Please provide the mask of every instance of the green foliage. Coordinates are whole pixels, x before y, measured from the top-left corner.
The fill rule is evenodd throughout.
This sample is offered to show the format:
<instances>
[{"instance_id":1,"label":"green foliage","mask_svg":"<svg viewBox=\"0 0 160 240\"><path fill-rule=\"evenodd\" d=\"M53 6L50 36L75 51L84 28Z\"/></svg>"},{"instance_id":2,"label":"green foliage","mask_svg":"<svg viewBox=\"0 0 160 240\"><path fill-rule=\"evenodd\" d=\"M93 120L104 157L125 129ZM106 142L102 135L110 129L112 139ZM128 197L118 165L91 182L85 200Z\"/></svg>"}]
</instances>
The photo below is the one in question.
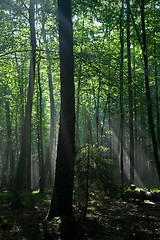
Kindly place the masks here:
<instances>
[{"instance_id":1,"label":"green foliage","mask_svg":"<svg viewBox=\"0 0 160 240\"><path fill-rule=\"evenodd\" d=\"M59 240L62 238L60 237L61 231L61 219L59 217L55 217L52 221L49 221L45 220L41 225L41 230L43 233L43 234L46 238L50 239L52 239L50 238Z\"/></svg>"},{"instance_id":2,"label":"green foliage","mask_svg":"<svg viewBox=\"0 0 160 240\"><path fill-rule=\"evenodd\" d=\"M95 198L101 196L101 200L105 197L111 197L115 196L118 192L117 193L118 188L113 179L112 175L114 167L113 166L113 160L108 157L108 149L104 147L100 147L98 148L89 144L82 148L80 152L77 157L75 171L76 171L75 186L75 198L78 198L78 201L82 202L85 201L87 178L87 176L89 180L88 184L89 188L89 196L91 200L93 194Z\"/></svg>"},{"instance_id":3,"label":"green foliage","mask_svg":"<svg viewBox=\"0 0 160 240\"><path fill-rule=\"evenodd\" d=\"M6 205L10 202L13 197L13 193L11 193L7 191L4 191L0 193L0 205L2 206Z\"/></svg>"},{"instance_id":4,"label":"green foliage","mask_svg":"<svg viewBox=\"0 0 160 240\"><path fill-rule=\"evenodd\" d=\"M110 147L108 139L118 137L120 114L119 94L120 92L119 82L120 66L120 52L121 48L120 37L120 13L122 1L116 0L111 1L93 0L73 0L72 4L74 43L75 67L75 100L80 97L79 110L79 131L81 146L86 145L86 139L90 138L89 142L96 145L97 141L97 137L95 131L95 127L97 127L99 132L99 143L103 137L103 144L106 148ZM28 11L30 0L21 1L7 0L1 1L0 8L0 112L0 165L2 170L1 174L8 175L9 171L4 169L7 165L10 166L7 159L7 123L5 105L6 101L9 101L12 135L12 139L16 167L18 161L20 149L21 135L26 104L29 79L30 55L30 43L29 16ZM60 83L58 30L57 17L57 1L53 0L37 0L35 8L35 17L37 44L36 49L36 64L40 61L40 72L42 92L42 111L44 156L45 158L48 147L50 127L50 103L48 81L48 63L51 64L52 72L54 97L57 112L58 114L60 110ZM135 55L135 68L132 72L132 86L135 91L134 101L136 104L133 114L135 118L135 129L137 125L137 138L138 148L146 153L139 154L136 168L141 169L150 168L150 172L153 173L153 179L156 175L149 163L153 158L150 140L148 120L146 114L147 110L146 105L143 58L141 49L132 20L131 23L131 42L132 68L133 66L133 59ZM149 68L150 85L152 98L154 123L157 127L157 117L155 91L155 58L157 62L157 69L159 74L160 64L159 58L160 52L160 1L145 1L146 28ZM90 191L96 190L108 194L115 192L112 180L113 162L107 155L108 150L104 150L91 146L90 149L90 156L89 179ZM125 153L129 151L128 136L129 121L128 114L129 110L128 101L127 62L126 35L126 7L124 4L123 17L124 43L124 51L123 82L124 86L123 93L123 99L125 130ZM39 92L37 82L37 69L36 72L36 79L34 101L32 112L32 167L38 169L38 152L37 148L38 142L39 112ZM87 166L87 147L83 147L76 163L76 171L79 175L81 190L86 189ZM131 1L131 9L141 40L141 19L140 8L136 1ZM44 25L47 43L43 40L42 25ZM56 131L58 137L59 121L59 115L57 114ZM98 113L98 127L96 124L96 116L95 112ZM48 49L49 55L48 60L46 54L46 49ZM143 161L146 157L150 156L146 163ZM77 91L80 79L80 92ZM104 126L103 132L101 137L101 130ZM128 165L128 157L125 164ZM159 86L159 75L158 77L158 88ZM114 146L116 150L119 146ZM89 131L89 138L87 135Z\"/></svg>"}]
</instances>

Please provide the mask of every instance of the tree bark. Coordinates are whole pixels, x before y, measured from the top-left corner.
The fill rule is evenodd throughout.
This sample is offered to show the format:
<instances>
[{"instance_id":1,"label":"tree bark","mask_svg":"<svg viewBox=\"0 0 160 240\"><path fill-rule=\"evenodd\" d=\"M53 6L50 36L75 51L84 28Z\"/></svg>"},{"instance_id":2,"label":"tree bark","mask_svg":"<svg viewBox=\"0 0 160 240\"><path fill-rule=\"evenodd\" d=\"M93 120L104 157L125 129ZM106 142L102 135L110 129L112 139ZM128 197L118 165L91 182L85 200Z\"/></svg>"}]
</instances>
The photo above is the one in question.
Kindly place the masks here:
<instances>
[{"instance_id":1,"label":"tree bark","mask_svg":"<svg viewBox=\"0 0 160 240\"><path fill-rule=\"evenodd\" d=\"M39 151L40 167L40 193L43 193L45 189L45 184L44 186L45 180L44 163L43 145L43 140L42 123L42 91L40 77L40 61L37 65L38 80L39 92L39 102L38 100L39 108L39 140L38 138L39 142Z\"/></svg>"},{"instance_id":2,"label":"tree bark","mask_svg":"<svg viewBox=\"0 0 160 240\"><path fill-rule=\"evenodd\" d=\"M61 91L61 100L60 123L59 136L58 140L57 157L55 179L52 198L51 202L51 206L49 211L48 218L50 220L55 216L73 216L72 205L73 186L74 170L75 148L75 112L74 89L74 70L73 47L73 35L71 15L71 0L58 0L58 10L59 32L60 60L60 69Z\"/></svg>"},{"instance_id":3,"label":"tree bark","mask_svg":"<svg viewBox=\"0 0 160 240\"><path fill-rule=\"evenodd\" d=\"M137 120L137 101L136 97L137 97L136 85L134 83L134 125L135 131L134 140L135 144L134 148L135 164L137 166L139 165L139 161L138 148L138 129L137 125L138 127ZM136 79L136 68L135 63L136 65L135 58L135 45L133 42L133 79L135 83ZM139 174L139 168L136 168L136 174L140 175ZM135 177L136 179L136 176Z\"/></svg>"},{"instance_id":4,"label":"tree bark","mask_svg":"<svg viewBox=\"0 0 160 240\"><path fill-rule=\"evenodd\" d=\"M85 202L84 213L83 218L86 219L87 210L88 206L89 191L89 172L90 168L89 170L90 164L90 144L88 143L87 159L86 175L86 182L85 197Z\"/></svg>"},{"instance_id":5,"label":"tree bark","mask_svg":"<svg viewBox=\"0 0 160 240\"><path fill-rule=\"evenodd\" d=\"M36 45L35 27L34 10L34 0L30 0L29 15L29 19L31 38L31 51L30 64L29 83L28 92L26 108L25 114L24 125L22 134L22 138L20 154L16 175L16 189L17 193L20 193L21 191L25 186L26 184L27 188L31 188L31 115L32 111L33 95L34 91L35 75L35 65Z\"/></svg>"},{"instance_id":6,"label":"tree bark","mask_svg":"<svg viewBox=\"0 0 160 240\"><path fill-rule=\"evenodd\" d=\"M158 152L158 148L156 136L155 131L153 118L152 101L150 91L149 81L148 64L147 46L146 37L145 20L145 15L144 11L145 5L144 0L142 0L141 3L141 14L142 30L143 46L142 51L143 49L144 66L145 78L146 96L147 100L148 118L149 126L151 134L152 141L153 147L154 157L156 165L158 176L160 181L160 162Z\"/></svg>"},{"instance_id":7,"label":"tree bark","mask_svg":"<svg viewBox=\"0 0 160 240\"><path fill-rule=\"evenodd\" d=\"M79 126L79 114L80 98L81 83L82 67L82 57L81 55L79 69L78 78L78 82L77 97L77 102L76 117L76 135L75 140L77 149L78 147L79 149L81 144L80 141ZM82 27L82 37L80 49L80 53L82 56L83 49L82 51L83 43L83 38L84 24L84 20L83 18Z\"/></svg>"},{"instance_id":8,"label":"tree bark","mask_svg":"<svg viewBox=\"0 0 160 240\"><path fill-rule=\"evenodd\" d=\"M124 44L124 38L123 21L123 15L124 1L122 0L122 4L120 18L120 36L121 48L120 55L121 59L120 70L120 156L121 174L121 184L123 188L124 182L124 164L123 160L124 156L124 123L124 117L123 100L123 67L123 62Z\"/></svg>"},{"instance_id":9,"label":"tree bark","mask_svg":"<svg viewBox=\"0 0 160 240\"><path fill-rule=\"evenodd\" d=\"M111 69L111 59L109 59L109 63L108 78L108 99L107 97L108 105L107 103L108 107L108 120L109 136L109 149L111 159L112 157L112 133L111 118L111 79L110 75ZM109 42L109 50L110 48L110 40Z\"/></svg>"},{"instance_id":10,"label":"tree bark","mask_svg":"<svg viewBox=\"0 0 160 240\"><path fill-rule=\"evenodd\" d=\"M155 72L155 80L156 96L156 106L157 122L157 138L158 150L160 147L160 120L159 105L159 96L158 81L158 73L157 64L156 47L156 43L154 43L154 56Z\"/></svg>"},{"instance_id":11,"label":"tree bark","mask_svg":"<svg viewBox=\"0 0 160 240\"><path fill-rule=\"evenodd\" d=\"M9 166L10 174L9 179L10 177L9 181L10 186L14 185L13 184L15 173L15 161L13 149L12 134L11 124L10 115L9 101L7 99L5 105L6 109L6 113L7 125L7 133L8 137L7 144L7 157Z\"/></svg>"},{"instance_id":12,"label":"tree bark","mask_svg":"<svg viewBox=\"0 0 160 240\"><path fill-rule=\"evenodd\" d=\"M106 100L105 105L105 107L103 113L103 119L101 129L101 141L100 146L103 146L104 132L105 123L106 117L107 108L107 104L108 104Z\"/></svg>"},{"instance_id":13,"label":"tree bark","mask_svg":"<svg viewBox=\"0 0 160 240\"><path fill-rule=\"evenodd\" d=\"M51 60L49 52L49 49L46 37L45 27L44 26L45 20L43 14L42 17L42 33L44 44L45 42L46 54L48 63L47 70L49 87L50 99L50 108L51 112L50 127L50 133L48 146L45 164L45 173L46 179L44 184L46 185L47 179L50 187L53 183L55 169L52 170L56 156L56 111L54 98L53 89L51 65ZM54 160L53 157L53 153L54 155Z\"/></svg>"},{"instance_id":14,"label":"tree bark","mask_svg":"<svg viewBox=\"0 0 160 240\"><path fill-rule=\"evenodd\" d=\"M130 163L130 184L133 183L134 183L134 145L133 128L133 101L132 84L131 67L131 61L130 44L130 0L125 1L127 2L127 46L128 64L128 84L129 102L129 123L130 141L130 147L129 151Z\"/></svg>"}]
</instances>

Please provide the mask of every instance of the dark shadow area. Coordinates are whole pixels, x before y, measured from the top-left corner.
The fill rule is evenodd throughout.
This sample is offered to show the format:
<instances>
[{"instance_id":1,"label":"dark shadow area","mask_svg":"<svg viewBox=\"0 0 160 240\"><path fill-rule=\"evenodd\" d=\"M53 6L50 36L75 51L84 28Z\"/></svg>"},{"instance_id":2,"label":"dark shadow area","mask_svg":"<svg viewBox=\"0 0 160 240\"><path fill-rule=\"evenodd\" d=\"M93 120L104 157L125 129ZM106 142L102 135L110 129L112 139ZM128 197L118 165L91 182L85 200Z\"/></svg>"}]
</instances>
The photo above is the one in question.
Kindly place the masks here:
<instances>
[{"instance_id":1,"label":"dark shadow area","mask_svg":"<svg viewBox=\"0 0 160 240\"><path fill-rule=\"evenodd\" d=\"M50 193L46 193L42 195L38 193L32 193L26 192L22 194L22 198L23 206L18 209L13 208L10 204L13 197L12 193L6 192L0 193L0 240L19 240L23 239L28 240L101 240L152 240L160 240L160 201L150 201L154 199L147 199L144 195L145 190L143 193L143 198L139 199L140 193L136 194L134 189L131 194L125 193L123 197L112 198L105 198L101 201L97 199L89 199L87 212L86 214L86 218L82 218L82 213L75 204L74 207L74 214L75 218L68 218L64 217L60 218L55 218L51 221L44 220L50 205Z\"/></svg>"}]
</instances>

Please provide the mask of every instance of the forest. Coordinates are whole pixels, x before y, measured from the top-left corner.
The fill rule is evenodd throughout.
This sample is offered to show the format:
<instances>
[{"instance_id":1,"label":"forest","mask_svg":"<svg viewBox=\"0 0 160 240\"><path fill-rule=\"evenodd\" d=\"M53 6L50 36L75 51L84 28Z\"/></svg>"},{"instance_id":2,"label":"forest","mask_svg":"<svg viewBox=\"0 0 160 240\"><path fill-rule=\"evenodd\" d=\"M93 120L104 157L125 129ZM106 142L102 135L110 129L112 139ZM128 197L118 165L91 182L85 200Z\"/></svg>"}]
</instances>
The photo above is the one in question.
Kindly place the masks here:
<instances>
[{"instance_id":1,"label":"forest","mask_svg":"<svg viewBox=\"0 0 160 240\"><path fill-rule=\"evenodd\" d=\"M0 0L0 157L0 240L43 240L47 239L114 240L160 240L160 85L160 0L154 0L47 0Z\"/></svg>"}]
</instances>

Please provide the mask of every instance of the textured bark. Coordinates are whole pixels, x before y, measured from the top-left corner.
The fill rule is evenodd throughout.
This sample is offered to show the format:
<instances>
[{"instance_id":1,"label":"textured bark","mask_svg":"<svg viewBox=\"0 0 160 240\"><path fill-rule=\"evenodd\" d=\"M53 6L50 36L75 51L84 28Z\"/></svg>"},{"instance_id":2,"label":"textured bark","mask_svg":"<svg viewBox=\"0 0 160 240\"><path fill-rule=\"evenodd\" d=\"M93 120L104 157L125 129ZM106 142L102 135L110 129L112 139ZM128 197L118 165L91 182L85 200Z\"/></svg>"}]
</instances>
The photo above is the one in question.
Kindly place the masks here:
<instances>
[{"instance_id":1,"label":"textured bark","mask_svg":"<svg viewBox=\"0 0 160 240\"><path fill-rule=\"evenodd\" d=\"M57 157L55 179L51 204L50 210L48 215L48 219L51 220L55 216L72 216L73 213L72 208L73 182L74 174L75 143L75 114L74 91L74 70L73 47L73 34L71 16L71 0L58 0L58 10L59 32L60 58L60 69L61 91L61 100L60 123L59 136L58 140Z\"/></svg>"}]
</instances>

